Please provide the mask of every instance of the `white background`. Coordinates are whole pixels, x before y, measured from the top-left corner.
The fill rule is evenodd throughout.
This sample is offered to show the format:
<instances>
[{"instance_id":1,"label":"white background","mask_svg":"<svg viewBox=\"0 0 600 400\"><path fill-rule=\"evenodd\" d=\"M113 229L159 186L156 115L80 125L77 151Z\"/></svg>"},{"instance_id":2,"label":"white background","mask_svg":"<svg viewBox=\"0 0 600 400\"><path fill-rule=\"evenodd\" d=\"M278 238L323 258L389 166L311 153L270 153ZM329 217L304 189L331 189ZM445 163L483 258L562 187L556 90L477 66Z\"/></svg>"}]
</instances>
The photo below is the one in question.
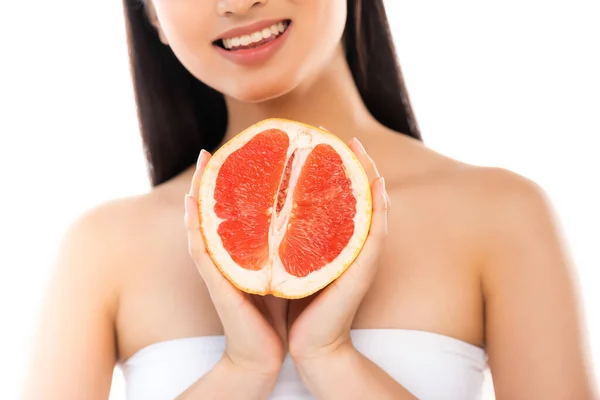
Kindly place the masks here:
<instances>
[{"instance_id":1,"label":"white background","mask_svg":"<svg viewBox=\"0 0 600 400\"><path fill-rule=\"evenodd\" d=\"M549 1L512 0L494 3L462 0L448 2L387 0L388 11L401 62L426 144L434 149L467 162L509 168L538 182L549 193L577 266L594 364L600 365L600 292L597 288L600 275L600 253L598 249L600 218L600 159L597 155L600 130L600 22L599 3L591 0ZM57 242L66 227L83 211L112 198L139 193L148 189L129 77L120 1L90 2L73 1L6 1L0 6L0 288L0 399L15 399L26 364L36 312L47 281ZM117 371L111 400L123 399L123 381Z\"/></svg>"}]
</instances>

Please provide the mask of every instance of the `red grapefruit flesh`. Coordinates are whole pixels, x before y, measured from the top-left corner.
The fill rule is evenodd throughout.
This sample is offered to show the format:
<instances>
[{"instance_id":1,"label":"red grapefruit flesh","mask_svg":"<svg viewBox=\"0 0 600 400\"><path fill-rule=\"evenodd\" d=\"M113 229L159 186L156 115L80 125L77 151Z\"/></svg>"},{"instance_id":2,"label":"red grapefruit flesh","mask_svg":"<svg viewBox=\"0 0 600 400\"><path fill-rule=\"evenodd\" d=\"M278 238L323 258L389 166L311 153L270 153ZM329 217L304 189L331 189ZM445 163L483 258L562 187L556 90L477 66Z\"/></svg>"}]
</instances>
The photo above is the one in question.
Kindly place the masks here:
<instances>
[{"instance_id":1,"label":"red grapefruit flesh","mask_svg":"<svg viewBox=\"0 0 600 400\"><path fill-rule=\"evenodd\" d=\"M269 248L268 237L271 218L267 211L273 206L272 198L277 194L277 190L283 170L282 162L273 162L273 160L285 160L289 139L285 133L275 130L258 133L244 146L232 153L224 162L217 176L214 194L215 204L214 211L217 218L223 219L217 230L226 251L239 266L251 270L261 270L269 259Z\"/></svg>"},{"instance_id":2,"label":"red grapefruit flesh","mask_svg":"<svg viewBox=\"0 0 600 400\"><path fill-rule=\"evenodd\" d=\"M326 286L342 274L357 256L365 242L371 222L372 202L369 182L361 165L352 152L340 139L325 131L293 121L270 118L245 130L220 148L209 161L201 181L199 197L202 234L208 251L216 266L239 289L251 293L289 298L302 298L314 293Z\"/></svg>"},{"instance_id":3,"label":"red grapefruit flesh","mask_svg":"<svg viewBox=\"0 0 600 400\"><path fill-rule=\"evenodd\" d=\"M279 247L279 256L286 271L293 276L304 277L334 260L347 245L354 232L354 216L356 212L356 200L353 195L350 179L345 175L343 161L331 146L324 144L319 144L310 152L302 169L292 197L292 210L285 235Z\"/></svg>"}]
</instances>

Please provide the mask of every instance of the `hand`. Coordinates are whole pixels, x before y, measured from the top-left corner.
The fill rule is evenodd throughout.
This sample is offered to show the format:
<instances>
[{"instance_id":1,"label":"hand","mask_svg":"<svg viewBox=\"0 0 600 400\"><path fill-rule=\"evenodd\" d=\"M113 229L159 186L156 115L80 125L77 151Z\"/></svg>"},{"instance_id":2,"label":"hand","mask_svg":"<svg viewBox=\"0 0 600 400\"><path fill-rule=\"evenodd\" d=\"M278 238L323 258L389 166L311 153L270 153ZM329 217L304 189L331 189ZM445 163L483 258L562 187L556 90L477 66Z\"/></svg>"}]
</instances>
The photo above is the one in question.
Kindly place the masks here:
<instances>
[{"instance_id":1,"label":"hand","mask_svg":"<svg viewBox=\"0 0 600 400\"><path fill-rule=\"evenodd\" d=\"M208 152L202 151L199 157L198 164L192 180L190 191L185 200L186 215L185 219L188 235L189 252L204 280L222 324L226 340L225 359L237 366L275 379L285 356L287 345L287 336L286 327L288 301L270 296L265 297L248 294L239 290L225 278L215 265L205 249L204 242L200 231L199 206L196 197L199 192L200 180L210 156Z\"/></svg>"},{"instance_id":2,"label":"hand","mask_svg":"<svg viewBox=\"0 0 600 400\"><path fill-rule=\"evenodd\" d=\"M357 310L373 281L377 268L377 258L387 233L387 215L390 202L386 192L384 182L373 161L356 138L348 143L364 168L370 181L373 200L373 212L372 221L368 237L359 255L344 273L322 291L305 299L290 302L289 320L291 324L288 337L290 354L297 364L307 360L322 357L344 347L352 347L350 336L350 329Z\"/></svg>"}]
</instances>

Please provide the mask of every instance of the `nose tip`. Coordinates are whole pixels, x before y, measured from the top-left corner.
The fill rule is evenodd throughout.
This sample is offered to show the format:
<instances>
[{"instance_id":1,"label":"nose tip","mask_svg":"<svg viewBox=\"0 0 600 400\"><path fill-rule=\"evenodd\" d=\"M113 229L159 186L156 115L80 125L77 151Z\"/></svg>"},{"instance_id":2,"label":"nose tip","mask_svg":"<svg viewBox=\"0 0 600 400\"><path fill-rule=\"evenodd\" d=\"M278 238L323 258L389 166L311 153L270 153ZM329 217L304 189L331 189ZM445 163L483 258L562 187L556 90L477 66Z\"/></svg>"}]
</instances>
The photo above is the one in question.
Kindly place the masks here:
<instances>
[{"instance_id":1,"label":"nose tip","mask_svg":"<svg viewBox=\"0 0 600 400\"><path fill-rule=\"evenodd\" d=\"M251 9L265 5L269 0L218 0L218 13L222 16L241 15L245 14L251 10Z\"/></svg>"}]
</instances>

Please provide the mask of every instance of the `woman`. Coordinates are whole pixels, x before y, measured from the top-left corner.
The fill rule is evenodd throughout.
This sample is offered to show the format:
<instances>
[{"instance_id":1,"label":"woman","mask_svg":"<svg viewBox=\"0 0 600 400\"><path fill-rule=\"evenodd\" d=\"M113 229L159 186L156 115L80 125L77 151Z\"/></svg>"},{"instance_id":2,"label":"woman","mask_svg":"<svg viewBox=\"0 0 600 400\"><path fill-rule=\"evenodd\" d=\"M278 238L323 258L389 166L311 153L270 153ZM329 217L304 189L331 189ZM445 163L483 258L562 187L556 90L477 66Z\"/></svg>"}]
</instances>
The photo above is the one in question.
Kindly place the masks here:
<instances>
[{"instance_id":1,"label":"woman","mask_svg":"<svg viewBox=\"0 0 600 400\"><path fill-rule=\"evenodd\" d=\"M107 399L114 364L123 366L130 399L443 399L476 399L480 394L483 371L490 363L497 399L592 399L594 395L585 354L578 301L569 264L546 199L537 185L507 170L469 166L423 147L394 53L381 0L214 0L210 1L126 0L124 4L141 127L154 188L149 194L113 201L83 216L66 235L48 298L26 397L30 399ZM374 218L370 235L357 261L334 284L306 300L292 301L241 294L216 271L199 238L195 193L210 153L243 129L267 117L283 117L325 127L350 144L373 182ZM185 226L181 223L185 193Z\"/></svg>"}]
</instances>

